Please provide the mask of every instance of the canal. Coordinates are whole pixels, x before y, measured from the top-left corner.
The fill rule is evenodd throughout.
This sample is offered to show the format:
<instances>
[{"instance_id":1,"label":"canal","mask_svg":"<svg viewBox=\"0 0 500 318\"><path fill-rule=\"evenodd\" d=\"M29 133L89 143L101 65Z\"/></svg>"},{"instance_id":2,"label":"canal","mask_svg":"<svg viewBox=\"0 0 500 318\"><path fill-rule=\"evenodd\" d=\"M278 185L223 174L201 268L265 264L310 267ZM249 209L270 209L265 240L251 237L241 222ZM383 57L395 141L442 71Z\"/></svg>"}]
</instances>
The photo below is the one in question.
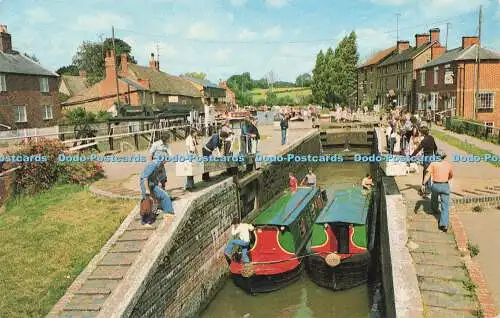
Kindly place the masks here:
<instances>
[{"instance_id":1,"label":"canal","mask_svg":"<svg viewBox=\"0 0 500 318\"><path fill-rule=\"evenodd\" d=\"M348 317L352 318L363 317L376 317L380 315L377 308L381 308L379 296L381 292L377 264L370 271L371 277L368 284L344 291L334 292L318 286L308 279L304 271L300 280L281 290L266 294L260 294L253 296L247 294L236 286L231 279L227 280L222 289L208 307L200 316L204 318L236 318L243 317L247 318L288 317L292 318ZM348 162L316 166L315 172L319 186L327 190L330 198L334 190L360 185L362 179L370 170L370 165Z\"/></svg>"}]
</instances>

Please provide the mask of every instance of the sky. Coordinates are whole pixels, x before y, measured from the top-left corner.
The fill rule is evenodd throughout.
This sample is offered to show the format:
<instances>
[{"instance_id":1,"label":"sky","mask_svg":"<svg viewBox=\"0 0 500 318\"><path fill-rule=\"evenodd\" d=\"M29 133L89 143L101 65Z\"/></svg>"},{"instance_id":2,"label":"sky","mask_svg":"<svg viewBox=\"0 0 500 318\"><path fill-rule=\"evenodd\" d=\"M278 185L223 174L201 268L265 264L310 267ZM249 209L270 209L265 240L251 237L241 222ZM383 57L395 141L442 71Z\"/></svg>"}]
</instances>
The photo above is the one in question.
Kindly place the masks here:
<instances>
[{"instance_id":1,"label":"sky","mask_svg":"<svg viewBox=\"0 0 500 318\"><path fill-rule=\"evenodd\" d=\"M248 71L254 79L265 77L271 70L277 80L294 81L299 74L312 71L317 53L330 47L334 48L345 35L354 30L358 36L358 49L361 61L378 50L393 46L398 38L397 27L399 23L399 40L409 40L413 46L415 33L424 33L435 27L441 28L441 43L445 43L447 23L449 23L448 48L459 47L463 35L477 35L479 5L483 5L482 45L500 51L500 0L141 0L0 0L0 24L6 24L11 35L14 49L36 55L42 65L52 70L71 63L73 57L82 41L96 41L111 36L111 27L115 26L115 35L132 45L132 54L140 64L146 65L151 52L156 53L159 48L161 70L176 75L186 72L205 72L210 80L216 83L233 75Z\"/></svg>"}]
</instances>

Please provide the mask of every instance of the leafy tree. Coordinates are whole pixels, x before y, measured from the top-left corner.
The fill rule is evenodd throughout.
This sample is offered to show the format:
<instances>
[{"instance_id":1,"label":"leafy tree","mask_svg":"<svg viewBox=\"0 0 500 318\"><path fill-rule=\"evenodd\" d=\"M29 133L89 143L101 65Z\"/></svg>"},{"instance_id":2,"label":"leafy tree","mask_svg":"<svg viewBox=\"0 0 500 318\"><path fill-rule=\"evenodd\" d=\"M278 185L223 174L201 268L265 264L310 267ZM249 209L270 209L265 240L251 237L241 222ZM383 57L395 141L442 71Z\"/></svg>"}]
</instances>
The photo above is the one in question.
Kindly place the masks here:
<instances>
[{"instance_id":1,"label":"leafy tree","mask_svg":"<svg viewBox=\"0 0 500 318\"><path fill-rule=\"evenodd\" d=\"M335 51L335 57L340 59L342 66L341 70L342 74L341 78L342 100L343 102L347 102L347 97L357 90L357 81L356 76L357 70L357 66L359 59L359 54L357 50L357 45L356 41L357 37L355 32L353 31L340 42Z\"/></svg>"},{"instance_id":2,"label":"leafy tree","mask_svg":"<svg viewBox=\"0 0 500 318\"><path fill-rule=\"evenodd\" d=\"M56 70L56 73L60 75L70 75L77 76L79 75L79 71L76 65L70 64L72 65L63 66Z\"/></svg>"},{"instance_id":3,"label":"leafy tree","mask_svg":"<svg viewBox=\"0 0 500 318\"><path fill-rule=\"evenodd\" d=\"M312 83L312 76L308 73L303 73L296 78L295 85L299 87L310 87Z\"/></svg>"},{"instance_id":4,"label":"leafy tree","mask_svg":"<svg viewBox=\"0 0 500 318\"><path fill-rule=\"evenodd\" d=\"M312 93L314 101L318 103L324 103L326 94L325 88L326 82L325 84L324 76L326 64L326 59L325 55L321 49L316 58L316 63L312 73L313 73L313 80L311 84Z\"/></svg>"},{"instance_id":5,"label":"leafy tree","mask_svg":"<svg viewBox=\"0 0 500 318\"><path fill-rule=\"evenodd\" d=\"M25 56L37 63L39 63L39 59L35 56L37 55L31 54L31 55L27 53L24 53L24 57Z\"/></svg>"},{"instance_id":6,"label":"leafy tree","mask_svg":"<svg viewBox=\"0 0 500 318\"><path fill-rule=\"evenodd\" d=\"M194 78L201 79L205 79L207 75L206 73L200 72L188 72L180 75L182 76Z\"/></svg>"},{"instance_id":7,"label":"leafy tree","mask_svg":"<svg viewBox=\"0 0 500 318\"><path fill-rule=\"evenodd\" d=\"M104 58L105 52L113 50L112 38L108 38L103 42L95 42L85 41L81 44L73 58L73 63L78 69L86 72L87 76L87 83L91 85L103 79L105 75L105 67ZM128 61L132 63L136 63L135 59L131 54L132 49L129 44L122 40L115 38L116 56L116 65L120 65L120 57L122 53L127 53Z\"/></svg>"}]
</instances>

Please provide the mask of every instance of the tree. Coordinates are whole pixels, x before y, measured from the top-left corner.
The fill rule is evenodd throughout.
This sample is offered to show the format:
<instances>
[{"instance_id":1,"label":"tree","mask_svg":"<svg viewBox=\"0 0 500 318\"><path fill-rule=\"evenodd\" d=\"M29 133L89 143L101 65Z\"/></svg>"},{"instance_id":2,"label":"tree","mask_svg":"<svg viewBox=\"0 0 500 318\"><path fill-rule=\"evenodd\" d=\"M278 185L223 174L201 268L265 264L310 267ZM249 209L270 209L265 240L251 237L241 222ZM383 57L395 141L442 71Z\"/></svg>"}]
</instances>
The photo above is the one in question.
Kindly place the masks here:
<instances>
[{"instance_id":1,"label":"tree","mask_svg":"<svg viewBox=\"0 0 500 318\"><path fill-rule=\"evenodd\" d=\"M299 87L310 87L312 83L312 76L308 73L303 73L296 78L295 85Z\"/></svg>"},{"instance_id":2,"label":"tree","mask_svg":"<svg viewBox=\"0 0 500 318\"><path fill-rule=\"evenodd\" d=\"M313 70L313 74L311 86L313 99L316 103L324 104L326 94L325 90L325 86L324 75L326 63L326 57L321 49L316 58L316 62L315 66Z\"/></svg>"},{"instance_id":3,"label":"tree","mask_svg":"<svg viewBox=\"0 0 500 318\"><path fill-rule=\"evenodd\" d=\"M39 59L35 56L37 55L31 54L31 55L27 53L24 53L24 56L28 57L28 58L37 63L39 63Z\"/></svg>"},{"instance_id":4,"label":"tree","mask_svg":"<svg viewBox=\"0 0 500 318\"><path fill-rule=\"evenodd\" d=\"M335 57L341 60L341 70L342 74L341 79L342 101L347 103L347 97L356 91L357 87L357 81L356 76L357 70L357 66L359 59L359 54L357 50L357 45L356 41L357 37L355 32L353 30L348 36L344 37L344 39L340 42L335 51Z\"/></svg>"},{"instance_id":5,"label":"tree","mask_svg":"<svg viewBox=\"0 0 500 318\"><path fill-rule=\"evenodd\" d=\"M76 65L70 64L72 65L63 66L56 70L56 73L60 75L70 75L77 76L79 75L79 71Z\"/></svg>"},{"instance_id":6,"label":"tree","mask_svg":"<svg viewBox=\"0 0 500 318\"><path fill-rule=\"evenodd\" d=\"M113 48L112 38L108 38L103 42L95 42L85 41L81 44L73 58L73 65L77 67L80 70L86 72L87 80L87 84L91 85L103 79L105 74L104 52L111 51ZM127 54L128 61L135 64L136 62L134 58L131 54L131 46L122 40L115 38L116 56L116 65L120 64L120 57L123 52Z\"/></svg>"},{"instance_id":7,"label":"tree","mask_svg":"<svg viewBox=\"0 0 500 318\"><path fill-rule=\"evenodd\" d=\"M205 79L207 75L208 74L206 74L202 72L188 72L180 75L182 76L194 78L201 79Z\"/></svg>"}]
</instances>

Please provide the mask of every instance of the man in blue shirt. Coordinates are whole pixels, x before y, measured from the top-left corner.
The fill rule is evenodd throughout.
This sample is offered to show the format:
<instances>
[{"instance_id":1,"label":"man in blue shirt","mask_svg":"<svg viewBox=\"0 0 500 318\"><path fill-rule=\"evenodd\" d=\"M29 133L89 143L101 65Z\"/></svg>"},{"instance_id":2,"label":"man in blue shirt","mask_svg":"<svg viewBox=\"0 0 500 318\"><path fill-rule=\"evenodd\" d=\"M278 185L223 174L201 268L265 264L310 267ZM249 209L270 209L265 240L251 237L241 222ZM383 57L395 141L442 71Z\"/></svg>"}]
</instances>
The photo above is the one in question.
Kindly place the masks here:
<instances>
[{"instance_id":1,"label":"man in blue shirt","mask_svg":"<svg viewBox=\"0 0 500 318\"><path fill-rule=\"evenodd\" d=\"M221 152L223 145L223 140L227 138L229 136L227 132L221 132L212 135L206 144L202 149L202 153L203 157L210 157L215 149L218 149L219 153ZM207 172L202 174L202 180L204 181L208 181L209 179L209 173Z\"/></svg>"},{"instance_id":2,"label":"man in blue shirt","mask_svg":"<svg viewBox=\"0 0 500 318\"><path fill-rule=\"evenodd\" d=\"M148 196L152 196L158 200L159 200L161 210L165 213L173 215L174 214L173 209L172 202L168 194L163 190L159 186L161 179L162 169L164 165L165 161L156 159L147 163L146 167L143 171L140 178L140 185L142 197L145 200ZM141 217L141 224L151 223L145 217Z\"/></svg>"}]
</instances>

